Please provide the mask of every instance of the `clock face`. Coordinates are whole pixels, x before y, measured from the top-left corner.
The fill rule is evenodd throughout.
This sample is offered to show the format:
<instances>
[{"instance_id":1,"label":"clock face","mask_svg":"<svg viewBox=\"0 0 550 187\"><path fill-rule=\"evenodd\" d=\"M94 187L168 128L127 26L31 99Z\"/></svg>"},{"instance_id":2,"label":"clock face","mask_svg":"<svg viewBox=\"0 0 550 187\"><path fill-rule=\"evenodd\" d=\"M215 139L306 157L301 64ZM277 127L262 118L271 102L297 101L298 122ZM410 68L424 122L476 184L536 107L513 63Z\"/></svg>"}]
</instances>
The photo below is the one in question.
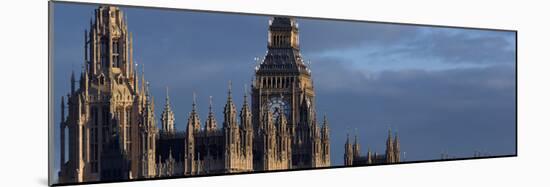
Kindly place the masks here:
<instances>
[{"instance_id":1,"label":"clock face","mask_svg":"<svg viewBox=\"0 0 550 187\"><path fill-rule=\"evenodd\" d=\"M270 110L273 115L274 121L276 121L282 113L286 115L285 117L288 119L290 115L290 105L281 97L271 97L268 102L268 106Z\"/></svg>"}]
</instances>

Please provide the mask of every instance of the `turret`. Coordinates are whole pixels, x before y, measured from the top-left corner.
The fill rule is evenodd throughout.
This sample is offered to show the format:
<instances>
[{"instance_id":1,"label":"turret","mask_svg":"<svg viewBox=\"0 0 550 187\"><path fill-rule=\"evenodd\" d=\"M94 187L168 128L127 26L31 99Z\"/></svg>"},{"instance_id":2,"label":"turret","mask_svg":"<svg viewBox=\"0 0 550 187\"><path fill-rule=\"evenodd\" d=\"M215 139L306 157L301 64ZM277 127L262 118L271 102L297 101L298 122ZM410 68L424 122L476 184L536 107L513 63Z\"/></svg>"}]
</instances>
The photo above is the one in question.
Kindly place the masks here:
<instances>
[{"instance_id":1,"label":"turret","mask_svg":"<svg viewBox=\"0 0 550 187\"><path fill-rule=\"evenodd\" d=\"M329 138L329 132L328 121L325 113L323 118L322 133L322 139L324 140L328 140Z\"/></svg>"},{"instance_id":2,"label":"turret","mask_svg":"<svg viewBox=\"0 0 550 187\"><path fill-rule=\"evenodd\" d=\"M217 123L215 117L215 115L212 108L212 96L210 96L209 99L209 111L205 126L207 134L212 132L216 130L217 128Z\"/></svg>"},{"instance_id":3,"label":"turret","mask_svg":"<svg viewBox=\"0 0 550 187\"><path fill-rule=\"evenodd\" d=\"M70 77L71 85L71 94L72 96L75 92L75 85L76 79L75 81L74 69L71 73L71 79Z\"/></svg>"},{"instance_id":4,"label":"turret","mask_svg":"<svg viewBox=\"0 0 550 187\"><path fill-rule=\"evenodd\" d=\"M248 95L246 88L246 84L245 87L244 96L244 100L242 108L240 114L240 120L241 124L240 126L244 132L243 136L244 138L243 143L244 141L243 148L243 155L251 159L252 158L253 138L253 137L252 114L248 105L248 99L247 95ZM249 166L250 165L248 169L252 170L252 166L250 162Z\"/></svg>"},{"instance_id":5,"label":"turret","mask_svg":"<svg viewBox=\"0 0 550 187\"><path fill-rule=\"evenodd\" d=\"M360 145L358 141L357 135L355 135L355 138L353 146L353 156L355 157L359 157L360 155Z\"/></svg>"},{"instance_id":6,"label":"turret","mask_svg":"<svg viewBox=\"0 0 550 187\"><path fill-rule=\"evenodd\" d=\"M288 48L299 49L299 45L298 26L294 18L282 17L275 17L270 20L270 23L268 37L268 48Z\"/></svg>"},{"instance_id":7,"label":"turret","mask_svg":"<svg viewBox=\"0 0 550 187\"><path fill-rule=\"evenodd\" d=\"M224 108L224 127L228 127L235 128L237 127L236 112L236 108L233 102L232 98L231 81L229 81L228 93L227 102Z\"/></svg>"},{"instance_id":8,"label":"turret","mask_svg":"<svg viewBox=\"0 0 550 187\"><path fill-rule=\"evenodd\" d=\"M352 146L349 141L349 134L347 134L346 139L345 148L344 159L344 163L346 166L350 166L353 165L353 150Z\"/></svg>"},{"instance_id":9,"label":"turret","mask_svg":"<svg viewBox=\"0 0 550 187\"><path fill-rule=\"evenodd\" d=\"M225 168L231 171L237 167L238 167L238 161L241 154L241 141L240 130L236 118L236 108L232 100L231 85L231 81L229 82L228 95L227 102L224 108L224 123L223 123L225 143Z\"/></svg>"},{"instance_id":10,"label":"turret","mask_svg":"<svg viewBox=\"0 0 550 187\"><path fill-rule=\"evenodd\" d=\"M394 147L393 141L391 133L391 129L389 129L388 134L388 136L386 142L386 163L394 163L395 161L395 155L393 147Z\"/></svg>"},{"instance_id":11,"label":"turret","mask_svg":"<svg viewBox=\"0 0 550 187\"><path fill-rule=\"evenodd\" d=\"M367 164L372 164L373 162L372 153L370 149L371 148L368 148L367 155Z\"/></svg>"},{"instance_id":12,"label":"turret","mask_svg":"<svg viewBox=\"0 0 550 187\"><path fill-rule=\"evenodd\" d=\"M393 143L393 147L395 162L400 162L400 145L399 140L396 132L395 137Z\"/></svg>"},{"instance_id":13,"label":"turret","mask_svg":"<svg viewBox=\"0 0 550 187\"><path fill-rule=\"evenodd\" d=\"M173 111L172 110L170 105L170 101L168 92L168 88L166 88L166 93L165 106L161 116L162 126L162 131L166 133L173 133L175 132L174 125L175 120Z\"/></svg>"},{"instance_id":14,"label":"turret","mask_svg":"<svg viewBox=\"0 0 550 187\"><path fill-rule=\"evenodd\" d=\"M192 110L190 114L189 115L187 127L188 133L195 133L200 131L200 121L196 108L196 97L195 93L193 93L193 97ZM192 131L189 131L190 130Z\"/></svg>"},{"instance_id":15,"label":"turret","mask_svg":"<svg viewBox=\"0 0 550 187\"><path fill-rule=\"evenodd\" d=\"M248 94L245 85L245 89L244 100L242 108L240 114L241 127L246 130L252 130L252 114L249 107L248 102Z\"/></svg>"},{"instance_id":16,"label":"turret","mask_svg":"<svg viewBox=\"0 0 550 187\"><path fill-rule=\"evenodd\" d=\"M193 98L192 111L190 112L187 124L186 139L186 143L185 147L186 147L185 151L186 149L185 161L186 159L185 168L185 172L187 175L194 174L197 172L197 166L198 162L196 162L195 153L195 135L200 129L200 120L198 115L196 111L196 100L195 93L193 93Z\"/></svg>"}]
</instances>

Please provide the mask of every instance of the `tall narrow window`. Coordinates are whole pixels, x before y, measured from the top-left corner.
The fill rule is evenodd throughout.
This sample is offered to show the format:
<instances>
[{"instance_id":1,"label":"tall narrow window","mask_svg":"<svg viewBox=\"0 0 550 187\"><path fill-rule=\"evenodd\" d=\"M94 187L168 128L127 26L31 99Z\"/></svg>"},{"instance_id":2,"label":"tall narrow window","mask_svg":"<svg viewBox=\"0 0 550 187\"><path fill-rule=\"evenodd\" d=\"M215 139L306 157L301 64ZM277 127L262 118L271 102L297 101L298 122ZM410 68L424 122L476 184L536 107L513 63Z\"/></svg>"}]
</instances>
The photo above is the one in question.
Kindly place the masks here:
<instances>
[{"instance_id":1,"label":"tall narrow window","mask_svg":"<svg viewBox=\"0 0 550 187\"><path fill-rule=\"evenodd\" d=\"M126 148L127 152L130 152L131 148L131 116L130 109L128 108L125 113L126 115L126 130L125 134L126 138Z\"/></svg>"},{"instance_id":2,"label":"tall narrow window","mask_svg":"<svg viewBox=\"0 0 550 187\"><path fill-rule=\"evenodd\" d=\"M64 146L65 150L64 151L65 155L64 158L69 158L69 137L70 135L68 127L64 127L65 134L64 139L65 137L64 143L65 145ZM65 163L65 160L64 161Z\"/></svg>"},{"instance_id":3,"label":"tall narrow window","mask_svg":"<svg viewBox=\"0 0 550 187\"><path fill-rule=\"evenodd\" d=\"M105 146L108 140L109 136L109 108L106 106L102 108L102 135L103 139L102 141L104 146Z\"/></svg>"},{"instance_id":4,"label":"tall narrow window","mask_svg":"<svg viewBox=\"0 0 550 187\"><path fill-rule=\"evenodd\" d=\"M100 46L101 54L101 63L103 67L108 67L109 62L109 58L108 44L106 39L104 39Z\"/></svg>"},{"instance_id":5,"label":"tall narrow window","mask_svg":"<svg viewBox=\"0 0 550 187\"><path fill-rule=\"evenodd\" d=\"M120 48L118 39L116 39L113 41L112 48L113 48L112 51L113 54L112 57L113 66L115 67L119 67L120 68L119 51Z\"/></svg>"}]
</instances>

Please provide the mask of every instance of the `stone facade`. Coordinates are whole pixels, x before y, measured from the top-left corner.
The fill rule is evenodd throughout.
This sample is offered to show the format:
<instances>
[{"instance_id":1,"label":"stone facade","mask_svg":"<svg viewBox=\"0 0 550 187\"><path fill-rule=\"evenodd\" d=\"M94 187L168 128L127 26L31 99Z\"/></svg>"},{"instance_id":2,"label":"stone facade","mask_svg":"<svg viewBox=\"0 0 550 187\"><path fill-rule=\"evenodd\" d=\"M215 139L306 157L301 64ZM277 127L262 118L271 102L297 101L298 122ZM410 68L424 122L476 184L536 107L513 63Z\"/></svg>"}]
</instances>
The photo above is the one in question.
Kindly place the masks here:
<instances>
[{"instance_id":1,"label":"stone facade","mask_svg":"<svg viewBox=\"0 0 550 187\"><path fill-rule=\"evenodd\" d=\"M187 121L186 129L179 131L173 126L176 122L167 88L165 104L160 117L160 124L156 123L154 99L149 90L149 84L146 80L144 71L138 77L137 66L133 61L132 35L127 29L126 21L120 8L109 6L101 6L95 10L94 19L90 20L90 31L85 31L84 62L77 90L74 71L71 77L71 92L61 100L61 159L58 183L114 180L243 172L303 168L330 167L330 146L328 121L325 115L321 128L317 122L315 106L315 96L310 69L304 63L300 53L297 22L291 18L276 17L270 20L268 43L268 51L262 62L255 68L255 76L250 92L245 90L244 101L239 109L234 104L230 81L226 101L224 106L222 126L218 127L211 99L208 115L203 126L197 111L195 96Z\"/></svg>"},{"instance_id":2,"label":"stone facade","mask_svg":"<svg viewBox=\"0 0 550 187\"><path fill-rule=\"evenodd\" d=\"M64 97L62 98L60 131L61 143L61 159L59 177L59 182L71 182L96 181L102 178L121 178L125 179L154 177L156 169L155 148L157 136L157 126L155 122L154 101L148 90L148 85L143 74L138 82L138 74L132 63L132 37L127 28L123 14L117 7L101 7L95 10L94 20L90 22L90 31L85 31L84 49L85 55L78 89L76 89L76 82L74 72L71 77L71 89L67 96L67 104ZM107 164L112 157L126 162L114 162ZM69 106L65 116L65 105Z\"/></svg>"},{"instance_id":3,"label":"stone facade","mask_svg":"<svg viewBox=\"0 0 550 187\"><path fill-rule=\"evenodd\" d=\"M270 22L268 37L268 50L261 64L256 67L255 78L252 87L252 111L255 136L254 141L254 170L274 170L298 168L330 167L330 145L328 123L325 117L321 128L317 123L315 105L315 94L310 70L304 62L300 52L299 41L298 24L294 18L274 17Z\"/></svg>"}]
</instances>

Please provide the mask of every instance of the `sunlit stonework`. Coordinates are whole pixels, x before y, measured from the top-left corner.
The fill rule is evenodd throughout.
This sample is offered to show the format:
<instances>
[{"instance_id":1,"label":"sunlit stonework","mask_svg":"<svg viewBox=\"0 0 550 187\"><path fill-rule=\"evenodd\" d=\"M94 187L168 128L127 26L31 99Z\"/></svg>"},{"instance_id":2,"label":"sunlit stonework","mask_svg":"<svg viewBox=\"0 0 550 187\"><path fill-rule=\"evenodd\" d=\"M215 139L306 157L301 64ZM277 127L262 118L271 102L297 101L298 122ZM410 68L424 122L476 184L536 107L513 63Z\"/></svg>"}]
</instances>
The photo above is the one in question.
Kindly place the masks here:
<instances>
[{"instance_id":1,"label":"sunlit stonework","mask_svg":"<svg viewBox=\"0 0 550 187\"><path fill-rule=\"evenodd\" d=\"M71 79L71 91L61 100L60 144L61 158L59 176L59 183L116 180L256 171L324 167L331 166L328 121L326 115L318 124L315 106L315 94L310 70L300 54L298 26L294 18L275 17L270 20L267 53L255 70L255 79L244 95L244 102L238 109L234 103L230 82L223 110L223 119L219 128L215 115L214 103L210 102L209 113L203 126L198 114L195 97L188 116L186 129L177 130L174 125L179 119L175 119L168 93L166 93L165 106L159 118L161 124L156 123L154 103L144 71L138 76L138 66L133 62L132 35L127 29L126 20L120 8L109 6L102 6L95 10L94 18L90 20L89 31L85 31L84 62L78 83L73 72Z\"/></svg>"}]
</instances>

